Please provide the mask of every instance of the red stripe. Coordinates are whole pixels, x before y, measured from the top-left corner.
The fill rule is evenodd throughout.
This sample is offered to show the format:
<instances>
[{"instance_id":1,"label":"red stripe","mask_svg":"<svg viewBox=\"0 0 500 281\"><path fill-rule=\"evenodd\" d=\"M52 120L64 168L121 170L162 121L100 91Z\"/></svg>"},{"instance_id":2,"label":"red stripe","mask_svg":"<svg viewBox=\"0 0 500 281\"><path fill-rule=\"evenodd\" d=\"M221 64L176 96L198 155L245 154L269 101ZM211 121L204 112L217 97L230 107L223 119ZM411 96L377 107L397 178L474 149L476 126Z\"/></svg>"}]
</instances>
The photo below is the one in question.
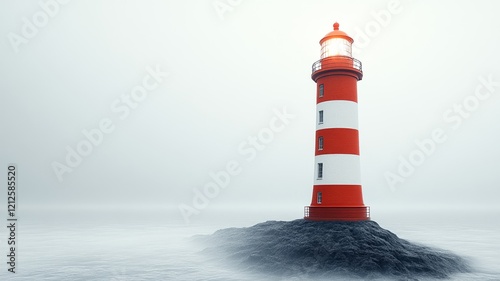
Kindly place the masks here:
<instances>
[{"instance_id":1,"label":"red stripe","mask_svg":"<svg viewBox=\"0 0 500 281\"><path fill-rule=\"evenodd\" d=\"M332 154L351 154L360 155L359 148L359 134L358 130L354 129L344 128L330 128L328 129L322 129L316 131L316 146L315 155ZM319 151L319 138L323 136L323 149Z\"/></svg>"},{"instance_id":2,"label":"red stripe","mask_svg":"<svg viewBox=\"0 0 500 281\"><path fill-rule=\"evenodd\" d=\"M317 103L332 100L346 100L350 101L357 102L357 79L351 76L343 75L332 75L323 77L322 77L317 80ZM323 97L319 97L319 91L320 85L323 85L324 92L323 93Z\"/></svg>"},{"instance_id":3,"label":"red stripe","mask_svg":"<svg viewBox=\"0 0 500 281\"><path fill-rule=\"evenodd\" d=\"M362 189L361 185L313 185L313 193L311 206L335 207L333 206L346 207L348 206L353 207L357 207L364 206L362 195ZM318 192L321 192L322 198L321 204L317 203L317 198Z\"/></svg>"}]
</instances>

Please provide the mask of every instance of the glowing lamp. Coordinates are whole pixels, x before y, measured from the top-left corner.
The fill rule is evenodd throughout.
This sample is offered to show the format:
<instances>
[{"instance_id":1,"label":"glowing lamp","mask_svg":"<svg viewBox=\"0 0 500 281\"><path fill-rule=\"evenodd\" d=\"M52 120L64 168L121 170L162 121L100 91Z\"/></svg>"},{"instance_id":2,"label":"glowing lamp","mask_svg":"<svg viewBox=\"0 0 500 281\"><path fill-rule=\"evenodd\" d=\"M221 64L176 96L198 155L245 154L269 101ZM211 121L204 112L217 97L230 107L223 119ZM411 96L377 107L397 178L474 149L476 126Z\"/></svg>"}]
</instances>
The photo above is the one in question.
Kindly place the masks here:
<instances>
[{"instance_id":1,"label":"glowing lamp","mask_svg":"<svg viewBox=\"0 0 500 281\"><path fill-rule=\"evenodd\" d=\"M344 32L339 30L339 24L335 23L333 26L335 30L329 33L323 37L320 42L321 48L321 53L320 58L322 59L333 56L343 56L352 57L352 47L353 39Z\"/></svg>"}]
</instances>

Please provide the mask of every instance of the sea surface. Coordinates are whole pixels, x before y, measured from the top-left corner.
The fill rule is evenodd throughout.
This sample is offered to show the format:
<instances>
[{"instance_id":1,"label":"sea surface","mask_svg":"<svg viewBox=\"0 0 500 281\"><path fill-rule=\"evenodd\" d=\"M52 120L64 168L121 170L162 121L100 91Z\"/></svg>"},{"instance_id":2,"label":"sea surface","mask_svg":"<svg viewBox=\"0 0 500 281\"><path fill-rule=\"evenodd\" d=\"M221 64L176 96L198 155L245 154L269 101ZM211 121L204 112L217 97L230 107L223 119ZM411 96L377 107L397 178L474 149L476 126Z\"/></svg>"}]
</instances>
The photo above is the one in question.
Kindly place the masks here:
<instances>
[{"instance_id":1,"label":"sea surface","mask_svg":"<svg viewBox=\"0 0 500 281\"><path fill-rule=\"evenodd\" d=\"M251 210L232 211L222 210L208 212L186 224L176 209L120 208L94 209L90 208L70 209L32 209L20 213L17 228L16 274L7 271L7 227L0 230L0 253L3 261L0 267L0 280L179 280L183 281L202 280L278 280L259 272L245 272L228 265L216 264L200 253L202 246L192 243L191 236L210 234L219 229L231 227L247 227L268 220L292 220L300 218L300 212L275 211L258 212ZM394 210L374 211L372 206L372 218L382 227L409 241L451 251L466 258L475 269L472 273L453 275L449 280L500 280L500 210ZM333 276L328 280L343 280L339 277ZM296 278L286 280L313 280Z\"/></svg>"}]
</instances>

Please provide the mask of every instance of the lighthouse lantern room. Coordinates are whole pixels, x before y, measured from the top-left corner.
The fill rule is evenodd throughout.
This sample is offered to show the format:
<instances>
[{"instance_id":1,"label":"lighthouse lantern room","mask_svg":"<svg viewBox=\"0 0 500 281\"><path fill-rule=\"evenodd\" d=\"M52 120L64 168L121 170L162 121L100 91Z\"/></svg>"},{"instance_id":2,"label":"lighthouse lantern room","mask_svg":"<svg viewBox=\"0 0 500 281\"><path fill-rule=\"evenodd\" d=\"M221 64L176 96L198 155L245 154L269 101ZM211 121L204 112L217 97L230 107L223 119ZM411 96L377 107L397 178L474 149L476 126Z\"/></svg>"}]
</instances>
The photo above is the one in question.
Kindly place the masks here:
<instances>
[{"instance_id":1,"label":"lighthouse lantern room","mask_svg":"<svg viewBox=\"0 0 500 281\"><path fill-rule=\"evenodd\" d=\"M339 23L333 25L334 30L323 37L320 41L321 50L320 59L313 64L311 77L317 83L316 96L316 131L314 184L311 205L305 207L304 218L308 220L321 221L330 221L334 220L349 221L370 220L369 207L364 205L361 184L358 119L357 81L361 80L363 75L361 62L352 57L352 47L353 39L344 32L339 30Z\"/></svg>"}]
</instances>

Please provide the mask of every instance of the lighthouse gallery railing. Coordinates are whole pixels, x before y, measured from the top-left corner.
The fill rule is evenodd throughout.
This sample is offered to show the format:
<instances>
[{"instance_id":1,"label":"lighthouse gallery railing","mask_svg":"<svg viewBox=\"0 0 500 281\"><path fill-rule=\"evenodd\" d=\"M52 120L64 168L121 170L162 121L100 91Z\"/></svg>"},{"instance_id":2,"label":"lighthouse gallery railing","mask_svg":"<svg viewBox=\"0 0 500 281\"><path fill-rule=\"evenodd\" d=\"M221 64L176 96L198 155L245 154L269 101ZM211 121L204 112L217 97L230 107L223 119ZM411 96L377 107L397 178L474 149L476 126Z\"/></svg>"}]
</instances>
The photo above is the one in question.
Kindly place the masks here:
<instances>
[{"instance_id":1,"label":"lighthouse gallery railing","mask_svg":"<svg viewBox=\"0 0 500 281\"><path fill-rule=\"evenodd\" d=\"M358 70L362 72L362 62L354 58L346 56L332 56L330 57L324 58L317 61L312 65L312 71L313 73L323 68L353 68Z\"/></svg>"}]
</instances>

